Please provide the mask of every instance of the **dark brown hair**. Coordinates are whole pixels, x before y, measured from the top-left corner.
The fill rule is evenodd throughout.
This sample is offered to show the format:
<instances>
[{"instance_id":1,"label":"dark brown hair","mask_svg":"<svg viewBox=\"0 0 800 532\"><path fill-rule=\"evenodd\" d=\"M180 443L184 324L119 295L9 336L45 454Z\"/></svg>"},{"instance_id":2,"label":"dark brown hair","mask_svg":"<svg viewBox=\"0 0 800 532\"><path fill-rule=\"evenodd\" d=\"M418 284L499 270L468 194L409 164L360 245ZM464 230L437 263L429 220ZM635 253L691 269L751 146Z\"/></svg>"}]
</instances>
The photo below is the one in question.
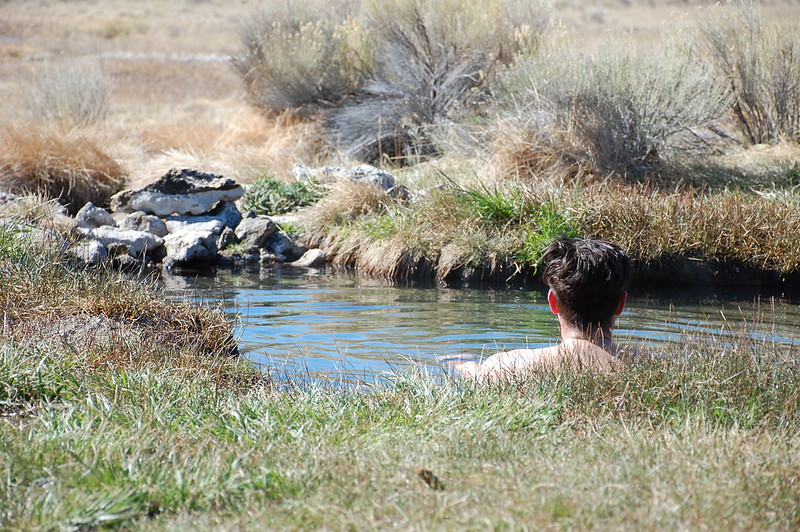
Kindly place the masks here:
<instances>
[{"instance_id":1,"label":"dark brown hair","mask_svg":"<svg viewBox=\"0 0 800 532\"><path fill-rule=\"evenodd\" d=\"M603 240L565 238L555 240L545 248L542 259L544 265L542 273L544 282L553 290L561 316L571 323L583 329L607 325L613 319L621 296L627 285L631 268L631 261L621 248Z\"/></svg>"}]
</instances>

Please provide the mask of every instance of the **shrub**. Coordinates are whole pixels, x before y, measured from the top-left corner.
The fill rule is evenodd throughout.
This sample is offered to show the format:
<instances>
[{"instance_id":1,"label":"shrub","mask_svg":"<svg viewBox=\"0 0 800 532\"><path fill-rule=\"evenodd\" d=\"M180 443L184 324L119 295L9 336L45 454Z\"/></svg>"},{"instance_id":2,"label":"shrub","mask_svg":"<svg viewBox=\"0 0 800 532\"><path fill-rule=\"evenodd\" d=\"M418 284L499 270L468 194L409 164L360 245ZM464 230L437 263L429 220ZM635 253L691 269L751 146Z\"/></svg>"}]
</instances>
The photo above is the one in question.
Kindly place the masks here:
<instances>
[{"instance_id":1,"label":"shrub","mask_svg":"<svg viewBox=\"0 0 800 532\"><path fill-rule=\"evenodd\" d=\"M305 115L324 108L337 105L362 85L372 69L372 45L369 41L369 35L352 16L353 6L351 2L307 2L300 5L279 6L276 2L257 14L249 24L243 27L241 34L243 46L241 52L232 58L233 64L243 81L251 104L268 114L278 113L289 110Z\"/></svg>"},{"instance_id":2,"label":"shrub","mask_svg":"<svg viewBox=\"0 0 800 532\"><path fill-rule=\"evenodd\" d=\"M11 130L0 134L0 188L11 192L23 194L40 194L47 198L58 199L73 215L89 201L97 205L104 205L111 195L121 190L125 177L124 171L117 162L101 151L88 139L82 137L72 138L57 133Z\"/></svg>"},{"instance_id":3,"label":"shrub","mask_svg":"<svg viewBox=\"0 0 800 532\"><path fill-rule=\"evenodd\" d=\"M544 21L539 4L512 0L484 0L477 3L464 0L393 0L386 2L364 2L358 10L320 11L307 16L300 12L280 19L270 12L242 33L244 50L234 61L252 101L270 113L288 110L308 114L310 110L325 110L325 125L332 139L342 148L345 155L371 161L386 157L397 159L437 152L437 147L431 139L430 129L437 123L455 118L466 109L473 108L487 97L488 83L496 74L499 67L511 63L518 55L535 49Z\"/></svg>"},{"instance_id":4,"label":"shrub","mask_svg":"<svg viewBox=\"0 0 800 532\"><path fill-rule=\"evenodd\" d=\"M243 199L244 208L260 215L273 215L284 214L315 203L322 197L321 189L316 183L297 181L287 184L269 176L264 176L253 183L246 193Z\"/></svg>"},{"instance_id":5,"label":"shrub","mask_svg":"<svg viewBox=\"0 0 800 532\"><path fill-rule=\"evenodd\" d=\"M437 153L438 147L431 138L431 128L437 124L457 118L464 111L474 108L487 97L488 84L501 66L511 63L519 52L533 49L544 19L539 12L527 10L528 18L520 17L527 12L518 5L500 1L468 2L461 0L395 0L371 5L367 13L368 23L380 44L376 54L377 67L373 77L353 99L331 113L328 126L347 155L373 161L385 156L394 160Z\"/></svg>"},{"instance_id":6,"label":"shrub","mask_svg":"<svg viewBox=\"0 0 800 532\"><path fill-rule=\"evenodd\" d=\"M769 143L782 139L800 141L800 49L797 36L800 31L800 24L794 24L790 27L766 26L751 4L741 1L733 13L727 10L706 24L703 29L711 60L726 83L732 87L735 95L733 114L744 135L750 143Z\"/></svg>"},{"instance_id":7,"label":"shrub","mask_svg":"<svg viewBox=\"0 0 800 532\"><path fill-rule=\"evenodd\" d=\"M80 67L62 65L37 73L27 94L27 107L34 118L46 122L54 122L67 129L89 126L105 118L108 107L108 102L115 83L102 68L96 66Z\"/></svg>"},{"instance_id":8,"label":"shrub","mask_svg":"<svg viewBox=\"0 0 800 532\"><path fill-rule=\"evenodd\" d=\"M522 102L512 113L536 116L535 125L543 115L556 141L561 137L572 139L565 142L564 151L571 154L580 146L578 157L590 162L599 174L615 173L639 178L657 168L671 152L671 140L676 134L704 124L720 116L728 106L729 91L715 83L708 68L694 59L693 50L672 45L646 54L636 54L611 47L602 54L594 57L551 55L541 60L533 60L509 75L504 90L509 99ZM547 148L552 151L554 142L550 142Z\"/></svg>"}]
</instances>

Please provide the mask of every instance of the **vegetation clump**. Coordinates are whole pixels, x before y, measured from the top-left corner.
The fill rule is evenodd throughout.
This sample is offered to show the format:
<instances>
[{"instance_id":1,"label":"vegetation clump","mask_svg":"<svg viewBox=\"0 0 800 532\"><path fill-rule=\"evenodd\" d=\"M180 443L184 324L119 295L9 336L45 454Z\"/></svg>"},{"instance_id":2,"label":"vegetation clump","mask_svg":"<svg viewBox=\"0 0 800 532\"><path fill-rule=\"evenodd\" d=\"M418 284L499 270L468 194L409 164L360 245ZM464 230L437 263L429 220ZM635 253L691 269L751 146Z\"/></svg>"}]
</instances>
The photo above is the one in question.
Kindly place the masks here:
<instances>
[{"instance_id":1,"label":"vegetation clump","mask_svg":"<svg viewBox=\"0 0 800 532\"><path fill-rule=\"evenodd\" d=\"M568 152L597 174L628 176L638 179L659 173L673 150L673 142L679 134L707 124L723 115L730 105L729 89L712 76L711 69L699 61L694 50L673 45L647 53L635 53L608 44L602 53L587 57L565 57L563 53L530 58L527 64L511 70L503 90L507 100L513 100L512 114L519 124L525 124L553 138L550 143Z\"/></svg>"},{"instance_id":2,"label":"vegetation clump","mask_svg":"<svg viewBox=\"0 0 800 532\"><path fill-rule=\"evenodd\" d=\"M766 24L752 3L742 2L737 10L732 13L719 14L704 25L703 30L710 59L720 76L734 90L733 116L748 142L753 144L764 143L773 143L783 140L800 141L800 50L797 37L800 27L797 23L784 26Z\"/></svg>"},{"instance_id":3,"label":"vegetation clump","mask_svg":"<svg viewBox=\"0 0 800 532\"><path fill-rule=\"evenodd\" d=\"M103 69L97 66L78 68L61 65L38 73L32 78L31 88L27 94L27 107L34 120L57 125L63 130L83 128L96 124L104 119L108 111L109 101L115 82Z\"/></svg>"},{"instance_id":4,"label":"vegetation clump","mask_svg":"<svg viewBox=\"0 0 800 532\"><path fill-rule=\"evenodd\" d=\"M271 176L263 176L255 181L249 186L243 199L243 207L248 210L258 215L279 215L295 211L300 208L312 205L318 201L323 196L321 186L315 182L296 181L289 183L282 182Z\"/></svg>"},{"instance_id":5,"label":"vegetation clump","mask_svg":"<svg viewBox=\"0 0 800 532\"><path fill-rule=\"evenodd\" d=\"M11 129L0 133L0 187L6 191L23 195L38 194L48 198L56 199L74 214L89 201L97 205L106 205L111 195L121 190L126 176L125 172L115 160L98 148L96 144L86 137L76 134L66 135L62 133L44 130L38 131L25 131L17 129Z\"/></svg>"},{"instance_id":6,"label":"vegetation clump","mask_svg":"<svg viewBox=\"0 0 800 532\"><path fill-rule=\"evenodd\" d=\"M474 3L457 0L393 0L389 2L365 2L359 7L346 1L336 11L318 6L296 11L264 10L256 22L245 27L242 34L243 51L233 59L253 103L269 113L298 112L305 116L319 111L331 137L347 155L373 162L385 157L399 161L438 152L442 148L434 143L431 130L439 122L453 120L487 97L490 82L502 67L511 63L520 54L535 50L545 17L535 4L505 0L487 0L477 9Z\"/></svg>"}]
</instances>

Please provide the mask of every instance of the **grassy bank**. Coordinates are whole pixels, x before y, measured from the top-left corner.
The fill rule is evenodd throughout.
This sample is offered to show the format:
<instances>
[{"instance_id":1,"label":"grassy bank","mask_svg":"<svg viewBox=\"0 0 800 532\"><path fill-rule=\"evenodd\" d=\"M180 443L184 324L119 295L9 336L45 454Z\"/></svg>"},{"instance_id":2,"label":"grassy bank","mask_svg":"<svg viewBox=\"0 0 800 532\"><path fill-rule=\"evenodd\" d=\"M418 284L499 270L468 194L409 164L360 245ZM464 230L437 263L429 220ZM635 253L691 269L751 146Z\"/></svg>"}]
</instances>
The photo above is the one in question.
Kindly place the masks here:
<instances>
[{"instance_id":1,"label":"grassy bank","mask_svg":"<svg viewBox=\"0 0 800 532\"><path fill-rule=\"evenodd\" d=\"M230 386L206 372L181 373L154 363L134 370L109 364L102 372L86 372L83 360L72 351L23 348L6 341L0 350L3 401L1 443L0 526L13 529L94 528L177 530L204 528L360 529L397 527L405 529L456 528L699 529L721 526L735 530L793 529L800 523L796 455L800 450L797 354L740 338L726 345L685 343L678 358L644 362L617 375L549 376L501 388L475 389L454 383L435 383L423 375L402 376L369 389L332 391L314 387Z\"/></svg>"},{"instance_id":2,"label":"grassy bank","mask_svg":"<svg viewBox=\"0 0 800 532\"><path fill-rule=\"evenodd\" d=\"M797 348L749 338L737 325L715 337L686 338L660 354L614 374L538 375L527 381L480 389L415 370L371 384L333 390L301 379L276 382L231 355L230 325L216 312L162 301L157 291L108 272L76 270L62 261L54 235L42 239L43 219L29 210L0 232L0 271L4 335L0 350L0 529L105 529L190 530L201 528L361 529L398 527L403 529L458 528L696 529L720 526L738 530L791 529L800 524L796 455L800 449L800 389Z\"/></svg>"},{"instance_id":3,"label":"grassy bank","mask_svg":"<svg viewBox=\"0 0 800 532\"><path fill-rule=\"evenodd\" d=\"M498 281L520 281L531 278L543 246L557 236L583 236L609 239L626 249L636 263L639 278L659 270L681 276L678 259L725 265L729 272L738 269L754 273L746 279L720 276L718 282L774 282L800 272L800 242L794 229L800 221L800 198L793 188L746 189L738 187L699 189L692 187L666 188L657 184L633 184L611 178L600 182L576 182L557 184L548 181L474 182L470 185L456 185L452 179L422 199L405 205L381 194L362 195L336 191L304 214L309 224L308 242L326 249L334 263L397 279L433 276L443 280L480 279Z\"/></svg>"}]
</instances>

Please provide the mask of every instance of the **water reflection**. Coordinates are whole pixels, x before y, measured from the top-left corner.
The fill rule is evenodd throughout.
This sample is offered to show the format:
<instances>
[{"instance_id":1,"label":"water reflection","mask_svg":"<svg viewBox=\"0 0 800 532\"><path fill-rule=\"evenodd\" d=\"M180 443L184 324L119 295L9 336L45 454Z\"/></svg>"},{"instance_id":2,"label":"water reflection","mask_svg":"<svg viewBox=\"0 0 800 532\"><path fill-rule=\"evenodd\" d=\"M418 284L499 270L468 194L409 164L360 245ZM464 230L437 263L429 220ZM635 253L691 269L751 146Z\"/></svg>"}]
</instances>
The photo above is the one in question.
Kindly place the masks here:
<instances>
[{"instance_id":1,"label":"water reflection","mask_svg":"<svg viewBox=\"0 0 800 532\"><path fill-rule=\"evenodd\" d=\"M509 290L397 287L375 279L291 268L274 268L245 272L220 271L200 276L165 276L163 282L171 297L219 303L236 319L242 347L253 361L292 373L307 371L316 374L372 374L413 362L434 363L437 356L465 353L479 356L500 350L550 345L558 336L558 324L547 305L545 292L537 290ZM755 335L793 344L798 336L800 309L791 299L744 293L669 293L633 294L618 324L618 333L627 343L654 344L678 340L682 334L693 331L724 334L748 325Z\"/></svg>"}]
</instances>

